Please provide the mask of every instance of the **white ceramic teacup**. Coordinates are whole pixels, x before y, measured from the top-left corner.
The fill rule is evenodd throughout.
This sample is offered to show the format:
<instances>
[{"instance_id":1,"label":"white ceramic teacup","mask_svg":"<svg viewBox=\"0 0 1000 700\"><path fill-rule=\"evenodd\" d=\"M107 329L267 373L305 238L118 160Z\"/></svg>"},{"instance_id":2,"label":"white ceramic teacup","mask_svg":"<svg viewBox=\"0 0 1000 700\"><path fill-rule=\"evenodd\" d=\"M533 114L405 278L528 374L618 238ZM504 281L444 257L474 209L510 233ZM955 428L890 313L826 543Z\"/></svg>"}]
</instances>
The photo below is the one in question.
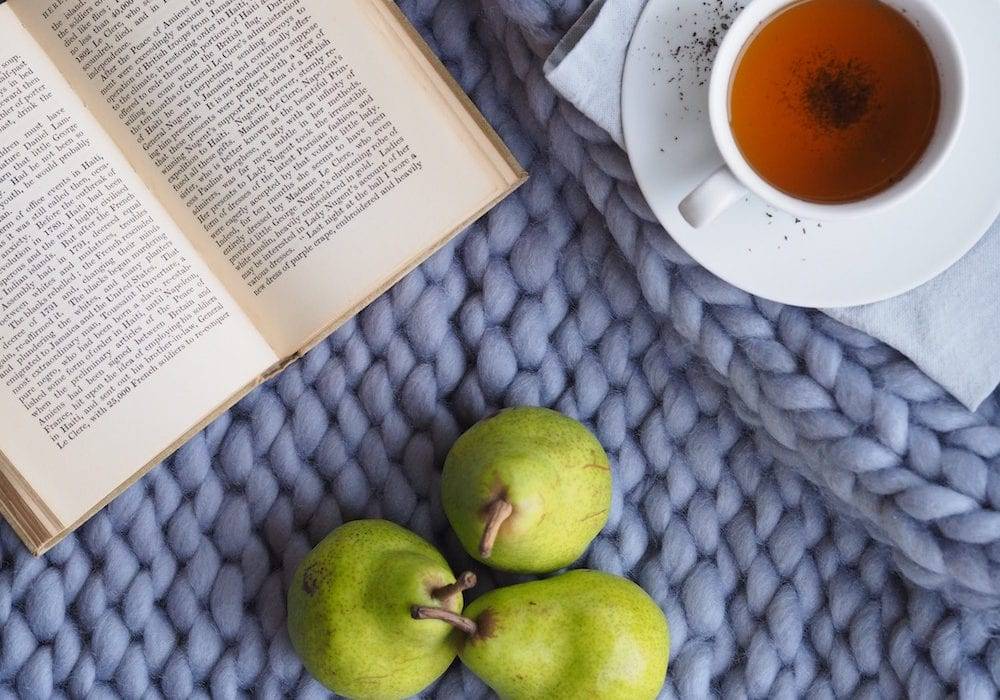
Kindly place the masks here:
<instances>
[{"instance_id":1,"label":"white ceramic teacup","mask_svg":"<svg viewBox=\"0 0 1000 700\"><path fill-rule=\"evenodd\" d=\"M934 172L946 157L954 142L964 115L966 77L963 57L954 34L935 4L938 0L886 0L889 5L905 13L925 38L937 65L941 89L941 103L935 133L920 160L898 183L864 200L838 204L821 204L795 198L775 188L760 177L743 157L732 132L729 116L729 94L732 75L742 50L762 23L784 7L803 0L752 0L732 24L721 44L714 62L709 87L709 116L714 137L724 163L678 205L682 216L695 228L708 224L750 191L777 208L804 219L833 220L867 215L898 203L919 188Z\"/></svg>"}]
</instances>

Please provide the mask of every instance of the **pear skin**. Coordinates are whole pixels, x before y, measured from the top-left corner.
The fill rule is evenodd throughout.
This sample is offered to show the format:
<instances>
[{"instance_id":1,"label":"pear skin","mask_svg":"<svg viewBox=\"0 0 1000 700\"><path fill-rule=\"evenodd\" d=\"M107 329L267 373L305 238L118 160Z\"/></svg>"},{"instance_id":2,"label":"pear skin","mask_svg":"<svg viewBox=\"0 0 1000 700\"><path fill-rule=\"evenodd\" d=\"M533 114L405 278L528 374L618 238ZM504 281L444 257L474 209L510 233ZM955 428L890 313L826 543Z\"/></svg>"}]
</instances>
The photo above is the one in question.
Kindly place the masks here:
<instances>
[{"instance_id":1,"label":"pear skin","mask_svg":"<svg viewBox=\"0 0 1000 700\"><path fill-rule=\"evenodd\" d=\"M506 700L553 700L585 698L589 700L639 700L656 698L664 683L669 653L669 632L664 613L639 586L623 578L597 571L576 570L545 580L531 582L493 590L472 603L463 615L476 626L476 632L467 638L459 654L464 664Z\"/></svg>"},{"instance_id":2,"label":"pear skin","mask_svg":"<svg viewBox=\"0 0 1000 700\"><path fill-rule=\"evenodd\" d=\"M442 474L442 503L448 519L466 550L476 559L494 568L523 573L544 573L568 566L580 557L607 521L611 500L612 482L608 456L598 441L581 423L549 409L532 407L510 408L474 425L457 440L447 456Z\"/></svg>"},{"instance_id":3,"label":"pear skin","mask_svg":"<svg viewBox=\"0 0 1000 700\"><path fill-rule=\"evenodd\" d=\"M345 524L332 532L307 555L292 578L287 598L288 628L291 642L309 672L326 687L335 692L355 699L392 699L413 696L440 676L455 658L461 634L443 619L414 619L412 608L423 607L445 617L461 612L463 605L462 590L475 584L475 577L465 573L457 582L444 558L434 547L414 533L385 520L361 520Z\"/></svg>"}]
</instances>

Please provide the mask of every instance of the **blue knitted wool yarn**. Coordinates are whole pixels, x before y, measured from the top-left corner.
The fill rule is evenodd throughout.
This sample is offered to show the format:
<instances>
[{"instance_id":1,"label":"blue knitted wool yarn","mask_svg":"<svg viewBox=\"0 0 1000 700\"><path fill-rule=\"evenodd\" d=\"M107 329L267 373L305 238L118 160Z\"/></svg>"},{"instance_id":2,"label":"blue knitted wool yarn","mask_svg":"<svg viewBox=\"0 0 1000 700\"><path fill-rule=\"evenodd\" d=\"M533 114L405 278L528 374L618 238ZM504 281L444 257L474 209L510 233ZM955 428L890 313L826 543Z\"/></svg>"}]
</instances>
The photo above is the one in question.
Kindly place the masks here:
<instances>
[{"instance_id":1,"label":"blue knitted wool yarn","mask_svg":"<svg viewBox=\"0 0 1000 700\"><path fill-rule=\"evenodd\" d=\"M671 626L672 660L664 697L995 697L1000 679L997 470L1000 435L995 399L972 415L891 350L818 314L759 301L716 280L693 264L655 223L635 189L624 156L592 125L553 95L540 73L545 52L584 7L579 0L405 0L404 9L533 175L526 186L280 376L254 392L46 556L33 559L5 524L0 530L0 695L7 697L326 697L294 656L285 631L284 588L306 551L341 521L386 516L437 542L456 569L472 565L448 527L439 504L439 468L451 443L466 426L501 405L550 405L585 421L606 445L614 465L614 502L608 525L581 563L635 578L665 608ZM442 698L487 698L488 689L457 665L425 695ZM507 581L476 565L484 589Z\"/></svg>"}]
</instances>

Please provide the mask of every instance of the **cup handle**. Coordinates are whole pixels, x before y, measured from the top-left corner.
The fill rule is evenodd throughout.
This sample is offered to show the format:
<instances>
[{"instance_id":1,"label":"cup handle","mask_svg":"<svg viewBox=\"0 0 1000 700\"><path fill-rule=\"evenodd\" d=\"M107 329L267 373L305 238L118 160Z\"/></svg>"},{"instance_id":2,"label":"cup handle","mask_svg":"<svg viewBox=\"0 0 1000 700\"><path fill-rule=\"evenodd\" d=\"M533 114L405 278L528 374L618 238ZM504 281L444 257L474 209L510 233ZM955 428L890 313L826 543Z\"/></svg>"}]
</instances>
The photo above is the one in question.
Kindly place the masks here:
<instances>
[{"instance_id":1,"label":"cup handle","mask_svg":"<svg viewBox=\"0 0 1000 700\"><path fill-rule=\"evenodd\" d=\"M729 168L725 164L716 170L679 203L679 210L684 219L694 228L699 228L713 221L727 208L746 195L747 190L735 177Z\"/></svg>"}]
</instances>

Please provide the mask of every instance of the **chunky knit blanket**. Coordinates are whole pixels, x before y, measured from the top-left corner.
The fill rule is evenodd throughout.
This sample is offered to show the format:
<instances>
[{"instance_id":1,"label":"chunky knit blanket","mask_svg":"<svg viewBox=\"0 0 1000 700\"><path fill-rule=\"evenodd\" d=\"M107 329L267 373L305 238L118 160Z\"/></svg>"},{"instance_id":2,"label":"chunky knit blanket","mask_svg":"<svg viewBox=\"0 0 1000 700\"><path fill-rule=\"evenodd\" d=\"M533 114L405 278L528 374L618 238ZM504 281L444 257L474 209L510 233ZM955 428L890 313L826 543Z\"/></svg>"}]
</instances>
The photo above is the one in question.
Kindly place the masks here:
<instances>
[{"instance_id":1,"label":"chunky knit blanket","mask_svg":"<svg viewBox=\"0 0 1000 700\"><path fill-rule=\"evenodd\" d=\"M0 693L22 697L322 696L293 653L285 631L284 589L296 565L312 545L343 520L376 515L407 525L440 545L456 569L470 564L447 525L439 503L439 469L449 445L465 427L502 405L541 404L555 407L590 424L613 457L615 486L613 514L583 563L633 577L665 608L673 635L666 697L995 697L1000 678L1000 481L1000 415L995 397L971 414L894 351L817 313L758 300L721 282L693 263L655 222L633 182L626 158L603 133L555 97L540 71L548 50L584 8L583 0L403 0L402 7L534 176L525 187L287 371L246 398L47 556L31 558L6 525L0 531ZM485 687L457 665L427 694L443 698L488 697ZM480 566L485 588L496 583Z\"/></svg>"}]
</instances>

